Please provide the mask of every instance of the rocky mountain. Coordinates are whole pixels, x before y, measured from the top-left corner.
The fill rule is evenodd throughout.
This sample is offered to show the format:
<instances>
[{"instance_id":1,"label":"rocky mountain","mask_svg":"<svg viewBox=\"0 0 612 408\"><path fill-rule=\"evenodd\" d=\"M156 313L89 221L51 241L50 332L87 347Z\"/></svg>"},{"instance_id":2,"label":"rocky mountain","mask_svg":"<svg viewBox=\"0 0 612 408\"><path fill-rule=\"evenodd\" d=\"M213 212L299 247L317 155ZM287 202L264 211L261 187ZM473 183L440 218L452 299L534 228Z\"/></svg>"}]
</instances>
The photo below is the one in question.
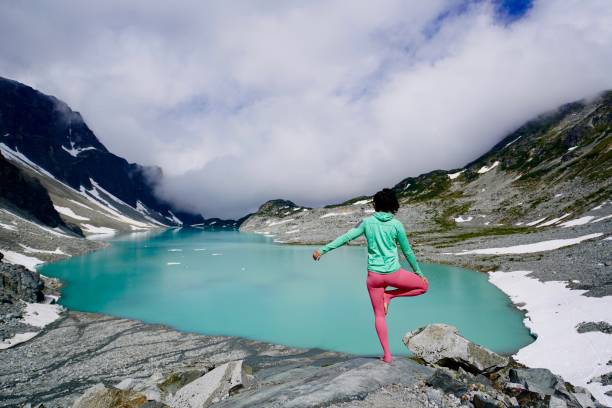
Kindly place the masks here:
<instances>
[{"instance_id":1,"label":"rocky mountain","mask_svg":"<svg viewBox=\"0 0 612 408\"><path fill-rule=\"evenodd\" d=\"M424 241L430 240L427 234L436 234L436 242L440 242L439 234L456 235L450 241L466 236L525 233L540 227L550 227L579 216L610 198L612 188L610 181L612 165L612 91L606 91L593 100L573 102L538 116L505 137L485 154L461 168L449 170L437 170L403 179L393 187L402 203L397 217ZM291 203L288 208L298 207L289 201L274 200L265 204L241 224L240 231L262 233L281 243L319 243L328 241L346 230L364 216L373 211L370 196L359 196L340 203L298 212L286 211L270 211L269 207L283 207L271 203L282 202Z\"/></svg>"},{"instance_id":2,"label":"rocky mountain","mask_svg":"<svg viewBox=\"0 0 612 408\"><path fill-rule=\"evenodd\" d=\"M130 163L108 151L89 128L79 113L71 110L65 103L52 96L45 95L25 85L11 80L0 78L0 149L6 158L28 175L37 179L48 192L55 208L56 219L38 220L54 228L62 220L56 217L59 211L64 222L76 224L87 234L95 234L119 231L143 230L151 228L188 225L205 221L201 215L179 211L171 205L158 199L153 193L154 187L163 175L161 169L156 167L145 167L135 163ZM22 188L17 184L2 180L4 190Z\"/></svg>"}]
</instances>

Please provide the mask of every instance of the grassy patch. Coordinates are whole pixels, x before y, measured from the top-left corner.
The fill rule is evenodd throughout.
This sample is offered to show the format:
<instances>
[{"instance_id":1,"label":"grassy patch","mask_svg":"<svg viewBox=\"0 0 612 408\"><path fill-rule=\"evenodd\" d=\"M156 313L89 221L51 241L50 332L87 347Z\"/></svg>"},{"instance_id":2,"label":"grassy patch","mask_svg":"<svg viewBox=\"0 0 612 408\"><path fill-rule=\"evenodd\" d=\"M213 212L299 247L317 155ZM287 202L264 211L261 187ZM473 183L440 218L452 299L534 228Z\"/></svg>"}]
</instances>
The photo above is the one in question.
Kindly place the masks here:
<instances>
[{"instance_id":1,"label":"grassy patch","mask_svg":"<svg viewBox=\"0 0 612 408\"><path fill-rule=\"evenodd\" d=\"M453 216L457 216L463 214L469 210L473 202L468 202L463 204L453 205L447 207L440 213L434 217L434 221L444 230L447 230L456 226L455 221L450 219Z\"/></svg>"}]
</instances>

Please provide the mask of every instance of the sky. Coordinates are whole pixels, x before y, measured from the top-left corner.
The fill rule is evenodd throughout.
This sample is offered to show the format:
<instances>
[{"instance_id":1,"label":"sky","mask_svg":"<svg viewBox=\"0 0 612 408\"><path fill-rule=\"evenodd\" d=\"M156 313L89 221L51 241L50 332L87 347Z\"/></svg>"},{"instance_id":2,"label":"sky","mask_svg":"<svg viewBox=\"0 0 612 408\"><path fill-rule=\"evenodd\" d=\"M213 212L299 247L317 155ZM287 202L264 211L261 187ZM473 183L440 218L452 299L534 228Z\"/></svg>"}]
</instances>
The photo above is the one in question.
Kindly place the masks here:
<instances>
[{"instance_id":1,"label":"sky","mask_svg":"<svg viewBox=\"0 0 612 408\"><path fill-rule=\"evenodd\" d=\"M167 2L149 0L89 2L62 0L17 2L0 0L0 76L15 79L61 99L77 110L108 149L132 162L162 167L165 176L156 189L159 196L184 209L209 217L237 218L253 211L269 199L282 198L313 207L339 202L397 184L401 179L436 169L457 169L490 149L508 133L539 113L612 87L612 0L548 0L544 1L476 0L418 0L207 1L191 0Z\"/></svg>"}]
</instances>

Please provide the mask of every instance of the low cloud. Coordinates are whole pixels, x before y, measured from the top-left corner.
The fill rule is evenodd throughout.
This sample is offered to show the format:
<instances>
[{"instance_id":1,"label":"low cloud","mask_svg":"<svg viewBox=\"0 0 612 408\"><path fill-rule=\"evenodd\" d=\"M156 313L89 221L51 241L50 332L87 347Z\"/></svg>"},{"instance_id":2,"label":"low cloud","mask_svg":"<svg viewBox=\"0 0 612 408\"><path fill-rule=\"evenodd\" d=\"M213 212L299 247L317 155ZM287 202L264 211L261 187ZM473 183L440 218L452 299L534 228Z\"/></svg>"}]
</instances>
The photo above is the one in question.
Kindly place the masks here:
<instances>
[{"instance_id":1,"label":"low cloud","mask_svg":"<svg viewBox=\"0 0 612 408\"><path fill-rule=\"evenodd\" d=\"M612 87L612 3L608 1L536 0L526 14L511 22L500 20L495 4L487 2L441 1L411 2L387 0L383 1L237 2L183 2L175 8L164 2L106 2L95 4L72 1L40 2L5 2L0 7L0 75L22 81L61 98L82 115L108 149L132 161L162 166L165 175L158 194L185 208L201 212L207 217L240 217L270 198L285 198L310 207L332 203L394 185L403 178L437 168L456 169L486 151L508 132L539 113Z\"/></svg>"}]
</instances>

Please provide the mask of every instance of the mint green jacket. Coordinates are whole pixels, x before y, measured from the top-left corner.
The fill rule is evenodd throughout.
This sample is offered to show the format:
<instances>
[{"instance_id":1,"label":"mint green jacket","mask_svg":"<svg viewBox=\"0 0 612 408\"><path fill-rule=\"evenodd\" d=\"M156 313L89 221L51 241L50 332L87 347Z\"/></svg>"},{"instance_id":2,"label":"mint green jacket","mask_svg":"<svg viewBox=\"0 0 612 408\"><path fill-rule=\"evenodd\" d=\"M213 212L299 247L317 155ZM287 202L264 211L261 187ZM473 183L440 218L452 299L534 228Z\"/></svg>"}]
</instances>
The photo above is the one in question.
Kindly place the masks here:
<instances>
[{"instance_id":1,"label":"mint green jacket","mask_svg":"<svg viewBox=\"0 0 612 408\"><path fill-rule=\"evenodd\" d=\"M399 244L406 258L410 264L414 272L420 276L424 276L422 272L407 238L403 224L390 213L386 212L375 212L372 216L365 218L355 227L319 249L322 255L332 250L341 246L363 234L365 235L367 241L368 257L368 270L381 273L390 273L396 271L401 267L398 255L397 244Z\"/></svg>"}]
</instances>

